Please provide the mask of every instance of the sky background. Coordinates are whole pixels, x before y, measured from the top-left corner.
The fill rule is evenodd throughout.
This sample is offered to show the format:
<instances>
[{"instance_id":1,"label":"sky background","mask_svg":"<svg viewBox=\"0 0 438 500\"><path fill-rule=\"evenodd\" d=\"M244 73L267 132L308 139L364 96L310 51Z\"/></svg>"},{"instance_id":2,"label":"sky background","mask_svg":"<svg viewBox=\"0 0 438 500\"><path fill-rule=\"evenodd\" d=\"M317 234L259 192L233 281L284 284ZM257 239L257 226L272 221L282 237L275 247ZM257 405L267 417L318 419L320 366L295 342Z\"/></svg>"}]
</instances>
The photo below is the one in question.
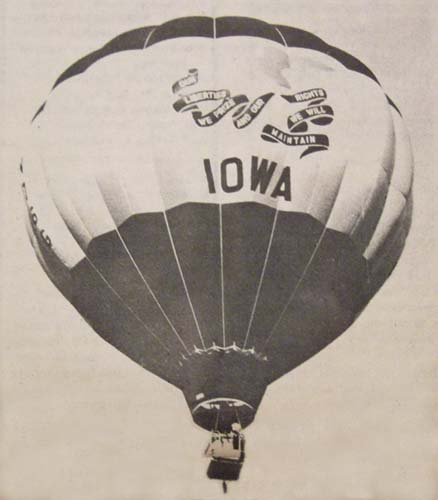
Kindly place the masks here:
<instances>
[{"instance_id":1,"label":"sky background","mask_svg":"<svg viewBox=\"0 0 438 500\"><path fill-rule=\"evenodd\" d=\"M206 479L207 460L201 457L209 435L194 425L181 392L145 371L100 339L56 290L37 263L25 232L18 170L23 139L31 117L47 95L55 79L70 64L124 31L187 15L246 15L311 31L329 43L350 52L369 66L401 111L411 135L415 159L414 214L412 229L402 258L395 272L354 325L329 347L268 389L253 425L247 429L248 455L239 483L230 485L228 498L242 500L438 500L437 361L438 333L438 226L437 139L437 73L431 48L437 45L437 13L432 1L237 1L112 1L6 1L1 2L1 155L0 366L0 496L1 500L208 500L223 498L219 483Z\"/></svg>"}]
</instances>

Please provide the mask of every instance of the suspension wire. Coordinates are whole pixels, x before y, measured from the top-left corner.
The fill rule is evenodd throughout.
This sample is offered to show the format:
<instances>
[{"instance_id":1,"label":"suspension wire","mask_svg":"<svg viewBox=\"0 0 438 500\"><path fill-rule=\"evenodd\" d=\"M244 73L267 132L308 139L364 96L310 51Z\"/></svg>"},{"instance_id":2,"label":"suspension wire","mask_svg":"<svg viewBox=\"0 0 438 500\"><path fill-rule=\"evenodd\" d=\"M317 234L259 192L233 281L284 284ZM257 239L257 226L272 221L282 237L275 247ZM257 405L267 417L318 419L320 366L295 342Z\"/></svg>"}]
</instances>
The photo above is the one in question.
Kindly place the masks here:
<instances>
[{"instance_id":1,"label":"suspension wire","mask_svg":"<svg viewBox=\"0 0 438 500\"><path fill-rule=\"evenodd\" d=\"M154 291L152 289L145 275L141 270L135 260L133 255L130 250L127 243L120 232L112 213L104 196L102 188L97 178L95 178L95 181L103 202L114 224L114 229L130 261L139 277L163 316L173 333L184 348L187 354L190 356L190 352L175 326L166 312L163 307Z\"/></svg>"},{"instance_id":2,"label":"suspension wire","mask_svg":"<svg viewBox=\"0 0 438 500\"><path fill-rule=\"evenodd\" d=\"M214 430L216 432L218 428L219 419L220 409L220 405L217 411L217 413L216 420Z\"/></svg>"},{"instance_id":3,"label":"suspension wire","mask_svg":"<svg viewBox=\"0 0 438 500\"><path fill-rule=\"evenodd\" d=\"M158 336L140 317L124 300L120 294L116 290L93 261L90 258L85 250L83 250L84 256L87 261L109 289L136 320L141 324L145 331L151 335L160 345L164 349L170 354L171 350ZM66 220L66 219L62 212L57 205L54 199L52 198L60 216L73 238L76 239ZM74 205L69 198L71 208L84 226L87 227ZM97 181L96 177L95 180L96 184L106 207L109 211L108 207L102 194L101 188ZM87 231L90 239L93 239L92 235ZM40 156L40 160L44 168L43 160ZM183 345L189 355L190 354L185 345ZM116 227L119 238L121 237Z\"/></svg>"},{"instance_id":4,"label":"suspension wire","mask_svg":"<svg viewBox=\"0 0 438 500\"><path fill-rule=\"evenodd\" d=\"M263 267L261 273L256 293L246 334L243 346L243 349L245 349L247 345L256 311L265 274L269 258L276 226L279 211L277 206L275 213L269 239L264 261Z\"/></svg>"},{"instance_id":5,"label":"suspension wire","mask_svg":"<svg viewBox=\"0 0 438 500\"><path fill-rule=\"evenodd\" d=\"M241 427L241 422L237 408L238 407L234 405L235 414L236 414L237 421Z\"/></svg>"}]
</instances>

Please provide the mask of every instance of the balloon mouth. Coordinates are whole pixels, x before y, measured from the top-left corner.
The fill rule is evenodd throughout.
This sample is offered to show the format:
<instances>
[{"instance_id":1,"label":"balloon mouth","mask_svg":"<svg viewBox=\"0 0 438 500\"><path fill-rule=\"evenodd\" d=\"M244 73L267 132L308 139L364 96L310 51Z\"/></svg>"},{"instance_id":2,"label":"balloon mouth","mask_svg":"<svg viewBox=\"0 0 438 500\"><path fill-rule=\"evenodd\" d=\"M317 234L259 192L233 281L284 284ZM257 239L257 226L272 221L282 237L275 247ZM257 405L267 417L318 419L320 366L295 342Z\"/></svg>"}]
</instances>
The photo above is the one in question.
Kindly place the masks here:
<instances>
[{"instance_id":1,"label":"balloon mouth","mask_svg":"<svg viewBox=\"0 0 438 500\"><path fill-rule=\"evenodd\" d=\"M235 409L240 408L245 406L248 407L254 411L253 407L244 401L232 398L214 398L209 400L208 400L198 404L192 411L194 413L201 408L211 410L215 409L219 410L224 407L234 407Z\"/></svg>"},{"instance_id":2,"label":"balloon mouth","mask_svg":"<svg viewBox=\"0 0 438 500\"><path fill-rule=\"evenodd\" d=\"M213 398L198 404L192 410L193 420L205 429L218 430L221 432L231 432L233 424L238 423L243 427L247 427L254 419L256 409L248 403L238 399L217 397L219 398Z\"/></svg>"},{"instance_id":3,"label":"balloon mouth","mask_svg":"<svg viewBox=\"0 0 438 500\"><path fill-rule=\"evenodd\" d=\"M244 350L231 346L222 348L218 347L205 350L197 350L197 353L184 361L187 378L187 383L182 389L195 423L206 430L210 431L214 429L224 432L230 432L233 422L239 422L243 428L248 426L254 419L257 410L267 386L264 375L265 359L261 357L253 350Z\"/></svg>"}]
</instances>

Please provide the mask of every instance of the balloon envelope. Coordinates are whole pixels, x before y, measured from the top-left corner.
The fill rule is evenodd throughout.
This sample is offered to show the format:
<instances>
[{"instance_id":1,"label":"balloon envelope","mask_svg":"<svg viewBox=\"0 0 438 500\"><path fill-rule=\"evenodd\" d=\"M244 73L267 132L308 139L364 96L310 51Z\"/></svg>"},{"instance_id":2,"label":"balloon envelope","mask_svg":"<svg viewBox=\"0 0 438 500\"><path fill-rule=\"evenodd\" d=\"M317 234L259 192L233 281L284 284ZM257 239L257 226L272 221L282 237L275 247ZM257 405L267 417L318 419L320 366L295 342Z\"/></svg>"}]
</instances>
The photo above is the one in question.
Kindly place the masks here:
<instances>
[{"instance_id":1,"label":"balloon envelope","mask_svg":"<svg viewBox=\"0 0 438 500\"><path fill-rule=\"evenodd\" d=\"M247 426L253 419L267 385L314 355L348 328L391 273L403 249L411 218L412 157L408 138L399 111L383 91L372 72L358 60L307 32L251 19L192 17L127 32L72 65L57 81L49 97L32 121L32 136L22 161L23 187L29 215L29 233L39 261L53 282L99 335L144 368L183 390L196 423L205 428L228 428L237 419Z\"/></svg>"}]
</instances>

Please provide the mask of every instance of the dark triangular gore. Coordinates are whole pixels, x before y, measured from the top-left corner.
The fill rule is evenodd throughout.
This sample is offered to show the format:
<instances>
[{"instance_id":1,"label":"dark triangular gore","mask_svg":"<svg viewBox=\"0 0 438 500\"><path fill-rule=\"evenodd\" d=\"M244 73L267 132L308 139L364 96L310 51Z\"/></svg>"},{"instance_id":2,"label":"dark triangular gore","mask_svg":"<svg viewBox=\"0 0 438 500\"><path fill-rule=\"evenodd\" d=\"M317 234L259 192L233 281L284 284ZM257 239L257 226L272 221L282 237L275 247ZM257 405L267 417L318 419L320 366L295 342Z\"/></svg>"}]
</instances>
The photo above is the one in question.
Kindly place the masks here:
<instances>
[{"instance_id":1,"label":"dark triangular gore","mask_svg":"<svg viewBox=\"0 0 438 500\"><path fill-rule=\"evenodd\" d=\"M167 218L181 269L187 287L200 329L209 345L214 342L220 346L223 342L221 295L221 265L220 242L220 210L218 205L207 203L186 203L167 210Z\"/></svg>"},{"instance_id":2,"label":"dark triangular gore","mask_svg":"<svg viewBox=\"0 0 438 500\"><path fill-rule=\"evenodd\" d=\"M112 231L99 236L92 240L87 249L87 257L120 297L126 306L132 311L169 346L182 350L182 343L178 338L178 334L188 348L192 348L199 339L174 256L162 213L142 214L131 217L120 226L119 231Z\"/></svg>"},{"instance_id":3,"label":"dark triangular gore","mask_svg":"<svg viewBox=\"0 0 438 500\"><path fill-rule=\"evenodd\" d=\"M367 263L356 246L347 235L330 229L326 229L305 268L300 273L300 278L287 295L287 301L282 303L282 311L277 317L277 323L272 325L268 331L260 332L255 324L255 349L266 352L271 370L270 376L273 380L286 373L314 355L340 335L350 326L369 300L367 276ZM295 261L296 257L291 255L291 260ZM270 339L267 344L265 339Z\"/></svg>"},{"instance_id":4,"label":"dark triangular gore","mask_svg":"<svg viewBox=\"0 0 438 500\"><path fill-rule=\"evenodd\" d=\"M74 306L91 327L105 340L114 347L147 370L178 387L182 385L181 378L179 374L178 353L182 351L178 345L171 345L165 336L148 328L147 323L131 308L129 303L122 297L116 291L96 269L88 259L83 259L71 271L74 292L71 301ZM153 333L159 337L159 341L154 337Z\"/></svg>"}]
</instances>

